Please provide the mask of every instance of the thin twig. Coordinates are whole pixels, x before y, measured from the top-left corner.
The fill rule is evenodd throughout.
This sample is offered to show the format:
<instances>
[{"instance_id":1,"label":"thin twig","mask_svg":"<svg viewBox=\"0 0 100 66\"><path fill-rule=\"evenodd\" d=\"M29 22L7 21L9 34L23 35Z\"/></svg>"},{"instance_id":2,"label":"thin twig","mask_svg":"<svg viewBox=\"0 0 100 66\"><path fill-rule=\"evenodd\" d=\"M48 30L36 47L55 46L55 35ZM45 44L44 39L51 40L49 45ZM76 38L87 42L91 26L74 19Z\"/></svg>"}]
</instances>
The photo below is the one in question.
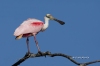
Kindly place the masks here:
<instances>
[{"instance_id":1,"label":"thin twig","mask_svg":"<svg viewBox=\"0 0 100 66\"><path fill-rule=\"evenodd\" d=\"M87 65L95 63L100 62L100 60L95 60L97 61L93 61L85 63Z\"/></svg>"}]
</instances>

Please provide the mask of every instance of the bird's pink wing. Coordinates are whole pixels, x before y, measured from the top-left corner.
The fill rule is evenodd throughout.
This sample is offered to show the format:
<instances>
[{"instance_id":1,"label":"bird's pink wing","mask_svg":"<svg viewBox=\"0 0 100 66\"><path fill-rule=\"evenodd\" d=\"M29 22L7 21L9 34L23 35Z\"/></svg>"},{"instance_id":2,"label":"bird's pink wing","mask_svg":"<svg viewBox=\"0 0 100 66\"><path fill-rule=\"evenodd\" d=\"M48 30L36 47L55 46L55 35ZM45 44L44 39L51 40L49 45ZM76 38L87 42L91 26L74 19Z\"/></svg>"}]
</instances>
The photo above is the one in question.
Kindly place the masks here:
<instances>
[{"instance_id":1,"label":"bird's pink wing","mask_svg":"<svg viewBox=\"0 0 100 66\"><path fill-rule=\"evenodd\" d=\"M25 21L15 30L14 35L17 36L21 35L22 34L31 33L35 33L39 32L42 28L43 26L43 22L35 19L31 19L33 20L29 20Z\"/></svg>"}]
</instances>

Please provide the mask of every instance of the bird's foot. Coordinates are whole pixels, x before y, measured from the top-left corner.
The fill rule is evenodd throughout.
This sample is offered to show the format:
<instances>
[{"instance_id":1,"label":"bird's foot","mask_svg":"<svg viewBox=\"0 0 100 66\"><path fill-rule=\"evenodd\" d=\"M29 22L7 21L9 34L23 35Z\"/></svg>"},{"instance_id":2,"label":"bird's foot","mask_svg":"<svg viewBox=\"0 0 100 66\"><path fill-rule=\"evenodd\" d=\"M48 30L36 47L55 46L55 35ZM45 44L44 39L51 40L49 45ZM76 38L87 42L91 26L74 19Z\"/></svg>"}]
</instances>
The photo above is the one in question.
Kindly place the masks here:
<instances>
[{"instance_id":1,"label":"bird's foot","mask_svg":"<svg viewBox=\"0 0 100 66\"><path fill-rule=\"evenodd\" d=\"M38 54L42 55L40 56L45 56L46 59L46 55L42 54L44 53L40 51L38 51Z\"/></svg>"},{"instance_id":2,"label":"bird's foot","mask_svg":"<svg viewBox=\"0 0 100 66\"><path fill-rule=\"evenodd\" d=\"M29 50L27 53L28 54L32 54Z\"/></svg>"},{"instance_id":3,"label":"bird's foot","mask_svg":"<svg viewBox=\"0 0 100 66\"><path fill-rule=\"evenodd\" d=\"M30 56L31 53L27 52L26 53L25 57L28 56Z\"/></svg>"},{"instance_id":4,"label":"bird's foot","mask_svg":"<svg viewBox=\"0 0 100 66\"><path fill-rule=\"evenodd\" d=\"M40 51L38 51L38 55L39 53L42 57L43 55L44 54Z\"/></svg>"}]
</instances>

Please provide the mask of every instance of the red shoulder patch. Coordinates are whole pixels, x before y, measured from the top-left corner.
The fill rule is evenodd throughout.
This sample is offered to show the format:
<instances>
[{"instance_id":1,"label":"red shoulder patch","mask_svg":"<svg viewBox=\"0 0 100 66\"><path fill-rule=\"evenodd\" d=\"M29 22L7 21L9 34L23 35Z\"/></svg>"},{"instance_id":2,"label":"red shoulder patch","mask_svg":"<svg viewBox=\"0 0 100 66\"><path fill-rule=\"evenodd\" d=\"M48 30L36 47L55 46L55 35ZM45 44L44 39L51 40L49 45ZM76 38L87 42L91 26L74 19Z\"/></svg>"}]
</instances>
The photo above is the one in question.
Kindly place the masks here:
<instances>
[{"instance_id":1,"label":"red shoulder patch","mask_svg":"<svg viewBox=\"0 0 100 66\"><path fill-rule=\"evenodd\" d=\"M32 22L34 23L30 23L34 26L39 26L44 24L41 22Z\"/></svg>"}]
</instances>

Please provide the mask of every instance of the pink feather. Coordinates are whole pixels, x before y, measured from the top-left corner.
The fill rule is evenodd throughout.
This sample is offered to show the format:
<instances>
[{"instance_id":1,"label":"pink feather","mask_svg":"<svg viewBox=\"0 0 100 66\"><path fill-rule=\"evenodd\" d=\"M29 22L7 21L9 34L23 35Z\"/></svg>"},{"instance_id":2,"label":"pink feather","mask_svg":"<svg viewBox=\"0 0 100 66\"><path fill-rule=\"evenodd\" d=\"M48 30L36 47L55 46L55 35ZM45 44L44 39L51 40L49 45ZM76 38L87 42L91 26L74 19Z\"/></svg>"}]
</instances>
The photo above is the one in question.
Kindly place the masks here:
<instances>
[{"instance_id":1,"label":"pink feather","mask_svg":"<svg viewBox=\"0 0 100 66\"><path fill-rule=\"evenodd\" d=\"M14 35L14 36L18 36L22 34L32 33L36 34L41 31L41 30L43 27L44 23L40 20L32 18L33 19L30 18L26 20L15 30Z\"/></svg>"}]
</instances>

